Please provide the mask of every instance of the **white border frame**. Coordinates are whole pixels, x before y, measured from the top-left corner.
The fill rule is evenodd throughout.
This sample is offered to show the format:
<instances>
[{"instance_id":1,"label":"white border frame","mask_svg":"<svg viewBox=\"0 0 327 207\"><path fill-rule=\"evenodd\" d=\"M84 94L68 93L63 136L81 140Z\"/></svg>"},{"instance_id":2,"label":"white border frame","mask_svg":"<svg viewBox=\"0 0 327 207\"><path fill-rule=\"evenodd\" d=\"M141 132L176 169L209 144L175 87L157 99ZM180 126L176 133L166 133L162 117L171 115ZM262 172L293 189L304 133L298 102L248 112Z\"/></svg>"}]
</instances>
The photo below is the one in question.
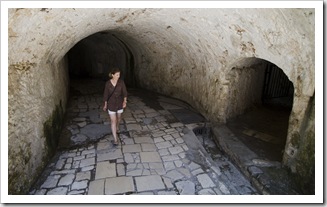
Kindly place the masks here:
<instances>
[{"instance_id":1,"label":"white border frame","mask_svg":"<svg viewBox=\"0 0 327 207\"><path fill-rule=\"evenodd\" d=\"M1 182L1 203L85 203L127 203L131 204L140 203L190 203L194 204L199 203L231 203L235 204L254 203L280 204L287 203L323 203L324 198L323 191L324 183L320 178L324 178L323 171L323 162L324 157L323 146L323 100L319 100L323 97L323 24L323 1L78 1L1 1ZM235 195L213 196L200 195L192 196L127 196L96 196L86 195L80 196L76 195L72 196L53 196L21 195L8 195L8 94L8 8L18 8L16 7L25 8L123 8L315 8L315 66L318 70L315 70L315 94L316 101L315 118L316 128L315 132L316 140L315 156L316 160L315 181L316 195L302 195L298 196L294 195L268 195L234 196Z\"/></svg>"}]
</instances>

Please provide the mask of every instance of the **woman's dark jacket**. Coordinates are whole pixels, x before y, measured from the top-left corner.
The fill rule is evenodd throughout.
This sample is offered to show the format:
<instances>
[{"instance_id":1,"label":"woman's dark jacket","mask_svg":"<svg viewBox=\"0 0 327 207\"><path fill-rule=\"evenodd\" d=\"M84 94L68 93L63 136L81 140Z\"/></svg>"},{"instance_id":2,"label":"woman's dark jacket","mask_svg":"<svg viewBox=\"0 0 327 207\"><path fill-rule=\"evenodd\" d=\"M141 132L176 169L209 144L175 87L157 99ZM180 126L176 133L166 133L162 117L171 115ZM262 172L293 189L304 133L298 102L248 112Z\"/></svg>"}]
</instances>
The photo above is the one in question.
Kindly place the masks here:
<instances>
[{"instance_id":1,"label":"woman's dark jacket","mask_svg":"<svg viewBox=\"0 0 327 207\"><path fill-rule=\"evenodd\" d=\"M103 97L103 101L108 101L107 108L111 111L117 111L123 108L123 103L124 97L127 97L127 90L124 81L120 79L119 78L116 85L116 89L114 90L115 87L113 85L110 80L107 81L105 85L104 93ZM113 91L113 95L112 93Z\"/></svg>"}]
</instances>

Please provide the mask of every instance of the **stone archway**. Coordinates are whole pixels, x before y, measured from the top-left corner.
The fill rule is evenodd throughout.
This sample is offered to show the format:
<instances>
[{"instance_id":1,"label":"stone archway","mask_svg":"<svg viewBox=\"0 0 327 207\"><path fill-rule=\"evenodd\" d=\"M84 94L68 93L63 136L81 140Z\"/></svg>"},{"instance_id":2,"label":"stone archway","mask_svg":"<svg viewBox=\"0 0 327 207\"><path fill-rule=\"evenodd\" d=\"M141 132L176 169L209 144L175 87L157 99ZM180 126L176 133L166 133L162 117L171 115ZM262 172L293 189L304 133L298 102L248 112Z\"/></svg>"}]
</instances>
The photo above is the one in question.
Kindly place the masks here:
<instances>
[{"instance_id":1,"label":"stone archway","mask_svg":"<svg viewBox=\"0 0 327 207\"><path fill-rule=\"evenodd\" d=\"M292 83L283 71L275 65L266 60L255 58L250 58L242 60L232 68L228 75L230 84L227 108L227 124L230 128L241 140L247 146L261 157L268 160L281 162L285 148L285 145L288 133L289 119L293 103L294 88Z\"/></svg>"},{"instance_id":2,"label":"stone archway","mask_svg":"<svg viewBox=\"0 0 327 207\"><path fill-rule=\"evenodd\" d=\"M127 85L134 87L135 84L133 70L134 66L133 55L126 44L117 37L115 36L113 32L107 31L98 32L87 37L81 40L72 47L67 53L69 75L71 79L78 78L90 78L94 79L107 80L109 71L114 67L117 67L121 69L121 78L124 79Z\"/></svg>"}]
</instances>

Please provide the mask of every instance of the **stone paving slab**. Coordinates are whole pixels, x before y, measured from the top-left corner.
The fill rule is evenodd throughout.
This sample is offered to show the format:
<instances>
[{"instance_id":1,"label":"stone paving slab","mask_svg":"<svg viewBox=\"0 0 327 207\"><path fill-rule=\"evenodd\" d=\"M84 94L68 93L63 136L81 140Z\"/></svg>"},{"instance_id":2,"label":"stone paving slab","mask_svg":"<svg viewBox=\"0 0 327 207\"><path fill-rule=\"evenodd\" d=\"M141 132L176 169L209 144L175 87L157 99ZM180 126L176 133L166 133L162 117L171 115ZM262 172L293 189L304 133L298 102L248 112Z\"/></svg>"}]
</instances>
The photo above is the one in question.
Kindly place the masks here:
<instances>
[{"instance_id":1,"label":"stone paving slab","mask_svg":"<svg viewBox=\"0 0 327 207\"><path fill-rule=\"evenodd\" d=\"M157 149L155 145L156 144L150 144L144 143L146 144L141 144L141 147L143 152L152 151L157 151Z\"/></svg>"},{"instance_id":2,"label":"stone paving slab","mask_svg":"<svg viewBox=\"0 0 327 207\"><path fill-rule=\"evenodd\" d=\"M99 162L98 164L97 162L96 170L95 179L101 179L109 177L115 177L116 175L116 165L114 163L104 162Z\"/></svg>"},{"instance_id":3,"label":"stone paving slab","mask_svg":"<svg viewBox=\"0 0 327 207\"><path fill-rule=\"evenodd\" d=\"M194 195L195 193L195 184L193 182L189 181L178 181L180 182L176 182L176 186L180 195Z\"/></svg>"},{"instance_id":4,"label":"stone paving slab","mask_svg":"<svg viewBox=\"0 0 327 207\"><path fill-rule=\"evenodd\" d=\"M207 174L199 174L201 175L197 175L197 178L203 188L215 187L216 186L215 184Z\"/></svg>"},{"instance_id":5,"label":"stone paving slab","mask_svg":"<svg viewBox=\"0 0 327 207\"><path fill-rule=\"evenodd\" d=\"M135 143L139 144L140 142L141 144L148 143L154 143L153 138L152 139L149 135L149 137L135 137L134 139Z\"/></svg>"},{"instance_id":6,"label":"stone paving slab","mask_svg":"<svg viewBox=\"0 0 327 207\"><path fill-rule=\"evenodd\" d=\"M150 176L135 177L136 187L137 185L137 191L140 192L145 191L160 190L165 189L165 186L163 182L161 177L157 175L148 175Z\"/></svg>"},{"instance_id":7,"label":"stone paving slab","mask_svg":"<svg viewBox=\"0 0 327 207\"><path fill-rule=\"evenodd\" d=\"M133 192L135 191L134 187L133 178L131 177L117 177L113 178L107 178L105 182L105 194L108 195L121 194L129 192Z\"/></svg>"},{"instance_id":8,"label":"stone paving slab","mask_svg":"<svg viewBox=\"0 0 327 207\"><path fill-rule=\"evenodd\" d=\"M161 162L161 160L160 156L158 152L140 152L141 161L144 163L145 162Z\"/></svg>"},{"instance_id":9,"label":"stone paving slab","mask_svg":"<svg viewBox=\"0 0 327 207\"><path fill-rule=\"evenodd\" d=\"M104 195L104 187L105 179L101 179L99 180L95 180L90 182L89 187L88 195Z\"/></svg>"},{"instance_id":10,"label":"stone paving slab","mask_svg":"<svg viewBox=\"0 0 327 207\"><path fill-rule=\"evenodd\" d=\"M97 161L99 162L109 160L114 160L119 158L123 158L123 155L121 149L114 149L108 152L102 153L98 153L97 157Z\"/></svg>"},{"instance_id":11,"label":"stone paving slab","mask_svg":"<svg viewBox=\"0 0 327 207\"><path fill-rule=\"evenodd\" d=\"M124 145L123 148L123 153L129 153L136 152L140 152L142 151L141 146L140 144L134 144L130 145Z\"/></svg>"},{"instance_id":12,"label":"stone paving slab","mask_svg":"<svg viewBox=\"0 0 327 207\"><path fill-rule=\"evenodd\" d=\"M132 131L133 130L138 131L142 130L142 126L141 128L140 124L127 124L127 126L126 126L128 131Z\"/></svg>"}]
</instances>

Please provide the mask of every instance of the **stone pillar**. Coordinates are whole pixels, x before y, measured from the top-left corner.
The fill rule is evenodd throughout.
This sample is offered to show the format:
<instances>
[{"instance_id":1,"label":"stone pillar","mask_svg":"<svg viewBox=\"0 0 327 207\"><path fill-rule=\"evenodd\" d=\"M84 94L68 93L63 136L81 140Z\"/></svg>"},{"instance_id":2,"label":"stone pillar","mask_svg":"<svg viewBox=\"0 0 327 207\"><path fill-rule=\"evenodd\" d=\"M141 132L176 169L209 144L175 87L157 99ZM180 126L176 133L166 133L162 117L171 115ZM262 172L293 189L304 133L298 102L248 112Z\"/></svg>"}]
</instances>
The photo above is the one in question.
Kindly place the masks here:
<instances>
[{"instance_id":1,"label":"stone pillar","mask_svg":"<svg viewBox=\"0 0 327 207\"><path fill-rule=\"evenodd\" d=\"M315 97L314 94L311 98L307 96L301 97L294 96L294 101L293 110L290 116L288 134L285 150L283 158L283 164L290 168L298 180L298 182L301 186L303 191L311 194L314 189L315 173Z\"/></svg>"}]
</instances>

